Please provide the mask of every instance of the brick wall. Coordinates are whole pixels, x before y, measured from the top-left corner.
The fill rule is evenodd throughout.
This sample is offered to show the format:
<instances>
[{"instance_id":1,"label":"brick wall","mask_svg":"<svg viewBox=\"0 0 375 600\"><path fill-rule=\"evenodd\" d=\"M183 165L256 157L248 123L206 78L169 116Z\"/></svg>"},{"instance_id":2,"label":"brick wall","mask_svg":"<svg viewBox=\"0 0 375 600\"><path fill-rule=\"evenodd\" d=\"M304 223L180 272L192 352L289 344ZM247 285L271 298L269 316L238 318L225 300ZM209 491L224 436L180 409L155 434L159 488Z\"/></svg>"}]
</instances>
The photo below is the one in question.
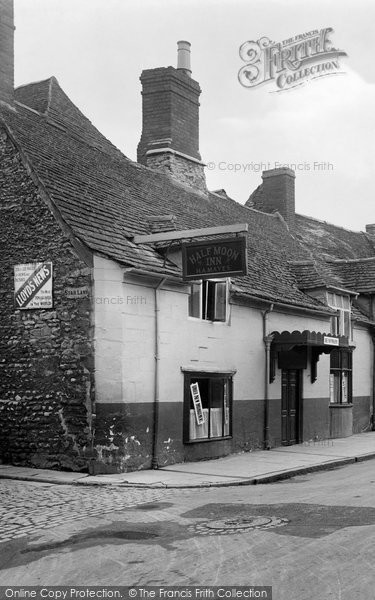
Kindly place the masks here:
<instances>
[{"instance_id":1,"label":"brick wall","mask_svg":"<svg viewBox=\"0 0 375 600\"><path fill-rule=\"evenodd\" d=\"M14 35L13 12L13 0L0 0L0 100L10 104L13 102L14 80Z\"/></svg>"},{"instance_id":2,"label":"brick wall","mask_svg":"<svg viewBox=\"0 0 375 600\"><path fill-rule=\"evenodd\" d=\"M143 71L141 78L143 106L142 111L142 134L138 149L138 161L144 164L147 163L145 155L148 150L160 147L168 147L194 158L200 160L199 147L199 96L201 91L198 83L179 70L169 67Z\"/></svg>"},{"instance_id":3,"label":"brick wall","mask_svg":"<svg viewBox=\"0 0 375 600\"><path fill-rule=\"evenodd\" d=\"M84 470L87 465L87 455L90 451L93 389L93 365L90 291L91 287L91 269L80 257L40 196L27 173L13 144L0 128L0 399L0 459L7 463L45 468ZM54 270L53 285L54 308L45 310L19 310L15 308L13 297L14 286L13 265L40 261L52 261ZM67 287L87 290L86 297L74 298L67 297Z\"/></svg>"},{"instance_id":4,"label":"brick wall","mask_svg":"<svg viewBox=\"0 0 375 600\"><path fill-rule=\"evenodd\" d=\"M262 210L265 212L271 212L278 211L282 216L290 228L293 229L295 224L295 172L288 168L281 168L264 171L262 176L263 182L263 206Z\"/></svg>"}]
</instances>

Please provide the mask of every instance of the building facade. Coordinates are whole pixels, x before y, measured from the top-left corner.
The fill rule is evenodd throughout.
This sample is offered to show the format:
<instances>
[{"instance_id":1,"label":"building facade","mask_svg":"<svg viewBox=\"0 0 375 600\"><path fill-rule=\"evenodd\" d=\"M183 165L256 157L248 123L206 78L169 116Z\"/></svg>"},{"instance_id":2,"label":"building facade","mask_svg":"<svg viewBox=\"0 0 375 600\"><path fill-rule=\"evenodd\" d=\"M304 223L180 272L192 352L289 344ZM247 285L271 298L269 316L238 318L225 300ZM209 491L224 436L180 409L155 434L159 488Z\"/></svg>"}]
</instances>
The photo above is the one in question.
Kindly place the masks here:
<instances>
[{"instance_id":1,"label":"building facade","mask_svg":"<svg viewBox=\"0 0 375 600\"><path fill-rule=\"evenodd\" d=\"M208 192L199 147L199 85L191 77L188 42L179 42L179 65L142 72L143 124L136 164L128 159L103 136L68 98L54 78L13 89L13 1L0 0L0 212L1 216L0 289L0 456L4 462L38 467L105 472L121 472L274 447L343 437L373 429L374 398L375 226L357 233L295 213L295 172L285 168L263 172L262 182L243 207L222 191ZM247 275L188 281L183 278L181 241L221 239L218 230L235 237L238 224L246 225Z\"/></svg>"}]
</instances>

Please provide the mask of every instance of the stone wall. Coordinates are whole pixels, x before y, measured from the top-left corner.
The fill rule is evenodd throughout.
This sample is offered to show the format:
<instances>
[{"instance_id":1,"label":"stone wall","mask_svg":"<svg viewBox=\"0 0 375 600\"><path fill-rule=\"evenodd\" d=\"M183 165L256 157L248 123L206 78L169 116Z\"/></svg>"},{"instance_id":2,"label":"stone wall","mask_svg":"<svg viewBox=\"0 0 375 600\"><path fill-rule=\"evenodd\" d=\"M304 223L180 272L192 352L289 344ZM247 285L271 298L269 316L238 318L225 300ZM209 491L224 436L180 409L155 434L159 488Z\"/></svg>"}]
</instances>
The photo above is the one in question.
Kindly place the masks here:
<instances>
[{"instance_id":1,"label":"stone wall","mask_svg":"<svg viewBox=\"0 0 375 600\"><path fill-rule=\"evenodd\" d=\"M91 314L91 267L81 258L82 254L72 246L67 231L57 222L50 209L39 195L13 144L0 128L0 396L0 461L17 465L73 470L85 470L91 446L93 387L93 360ZM14 265L44 261L53 262L53 309L18 310L14 304ZM81 295L73 298L74 290L80 290Z\"/></svg>"},{"instance_id":2,"label":"stone wall","mask_svg":"<svg viewBox=\"0 0 375 600\"><path fill-rule=\"evenodd\" d=\"M203 164L193 162L186 158L167 152L157 154L152 154L147 156L147 166L162 172L173 177L174 179L192 187L197 191L198 190L207 193L207 188Z\"/></svg>"}]
</instances>

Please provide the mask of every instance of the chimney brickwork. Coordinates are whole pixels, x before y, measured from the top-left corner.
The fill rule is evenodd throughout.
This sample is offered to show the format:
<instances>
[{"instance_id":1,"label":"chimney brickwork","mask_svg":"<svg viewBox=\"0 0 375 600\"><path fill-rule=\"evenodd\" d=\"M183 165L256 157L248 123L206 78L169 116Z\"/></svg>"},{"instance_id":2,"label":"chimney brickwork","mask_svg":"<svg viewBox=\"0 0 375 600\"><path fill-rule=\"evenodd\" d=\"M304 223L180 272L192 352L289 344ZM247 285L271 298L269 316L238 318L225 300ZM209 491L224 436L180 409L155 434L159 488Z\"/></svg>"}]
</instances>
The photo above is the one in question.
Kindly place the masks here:
<instances>
[{"instance_id":1,"label":"chimney brickwork","mask_svg":"<svg viewBox=\"0 0 375 600\"><path fill-rule=\"evenodd\" d=\"M375 224L366 224L366 233L371 235L375 235Z\"/></svg>"},{"instance_id":2,"label":"chimney brickwork","mask_svg":"<svg viewBox=\"0 0 375 600\"><path fill-rule=\"evenodd\" d=\"M0 0L0 101L13 106L14 96L14 21L13 0Z\"/></svg>"},{"instance_id":3,"label":"chimney brickwork","mask_svg":"<svg viewBox=\"0 0 375 600\"><path fill-rule=\"evenodd\" d=\"M290 229L293 229L295 224L295 175L294 171L288 168L278 168L262 172L263 184L263 200L263 211L271 213L277 211L282 215Z\"/></svg>"},{"instance_id":4,"label":"chimney brickwork","mask_svg":"<svg viewBox=\"0 0 375 600\"><path fill-rule=\"evenodd\" d=\"M199 151L199 98L201 91L199 84L190 77L187 42L183 42L184 47L179 46L180 53L184 52L183 59L179 58L180 67L176 69L172 67L160 68L143 71L141 76L142 90L142 133L137 152L137 158L140 163L168 174L180 181L203 191L207 190L205 181L204 168Z\"/></svg>"}]
</instances>

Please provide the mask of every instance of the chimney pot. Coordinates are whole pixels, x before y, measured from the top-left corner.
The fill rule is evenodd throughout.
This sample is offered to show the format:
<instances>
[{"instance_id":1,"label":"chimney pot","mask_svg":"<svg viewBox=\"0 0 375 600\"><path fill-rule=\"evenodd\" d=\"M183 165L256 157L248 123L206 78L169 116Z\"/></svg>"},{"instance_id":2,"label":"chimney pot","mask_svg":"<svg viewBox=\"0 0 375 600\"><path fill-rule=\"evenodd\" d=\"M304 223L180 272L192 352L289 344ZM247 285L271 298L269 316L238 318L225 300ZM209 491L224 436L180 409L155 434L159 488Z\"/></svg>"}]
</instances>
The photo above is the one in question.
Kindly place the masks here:
<instances>
[{"instance_id":1,"label":"chimney pot","mask_svg":"<svg viewBox=\"0 0 375 600\"><path fill-rule=\"evenodd\" d=\"M191 44L187 41L178 41L177 44L178 48L177 57L177 69L182 71L191 78L191 67Z\"/></svg>"}]
</instances>

